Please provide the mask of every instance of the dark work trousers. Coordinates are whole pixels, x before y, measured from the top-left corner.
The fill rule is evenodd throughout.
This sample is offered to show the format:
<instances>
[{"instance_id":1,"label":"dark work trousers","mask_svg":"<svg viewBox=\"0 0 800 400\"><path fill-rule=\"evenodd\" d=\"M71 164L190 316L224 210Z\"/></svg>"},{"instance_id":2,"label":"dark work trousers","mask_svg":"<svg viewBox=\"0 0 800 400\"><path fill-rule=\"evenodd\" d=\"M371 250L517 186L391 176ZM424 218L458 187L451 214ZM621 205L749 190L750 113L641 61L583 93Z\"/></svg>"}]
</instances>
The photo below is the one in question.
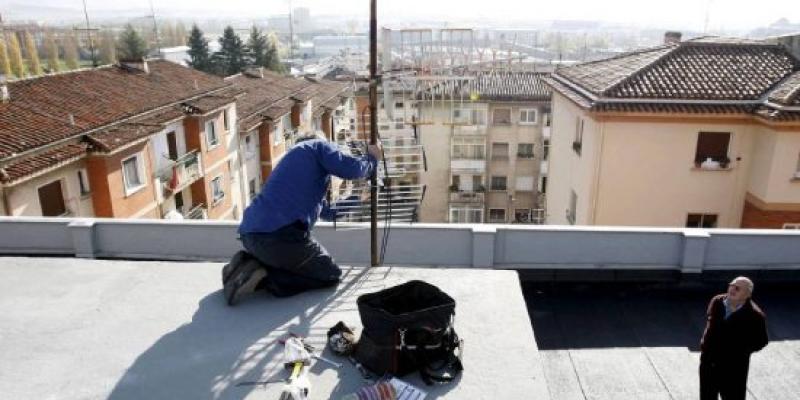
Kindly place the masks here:
<instances>
[{"instance_id":1,"label":"dark work trousers","mask_svg":"<svg viewBox=\"0 0 800 400\"><path fill-rule=\"evenodd\" d=\"M285 226L274 232L268 233L253 233L241 235L241 240L245 249L267 267L268 273L266 279L261 285L274 295L278 297L288 297L308 290L335 286L341 279L341 270L335 263L324 247L315 240L303 224L297 223Z\"/></svg>"},{"instance_id":2,"label":"dark work trousers","mask_svg":"<svg viewBox=\"0 0 800 400\"><path fill-rule=\"evenodd\" d=\"M746 397L746 385L750 358L749 354L726 357L711 357L710 355L701 353L700 369L699 373L700 377L700 400L717 400L719 395L722 400L744 400Z\"/></svg>"}]
</instances>

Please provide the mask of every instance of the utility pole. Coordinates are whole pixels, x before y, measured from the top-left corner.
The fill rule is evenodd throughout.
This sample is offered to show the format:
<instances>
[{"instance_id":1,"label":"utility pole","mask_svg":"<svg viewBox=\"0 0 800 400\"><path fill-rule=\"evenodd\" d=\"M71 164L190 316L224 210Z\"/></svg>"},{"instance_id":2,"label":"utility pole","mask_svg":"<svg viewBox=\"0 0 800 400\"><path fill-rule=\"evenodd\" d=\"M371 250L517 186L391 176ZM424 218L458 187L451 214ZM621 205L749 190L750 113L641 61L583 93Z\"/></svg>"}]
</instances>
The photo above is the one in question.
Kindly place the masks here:
<instances>
[{"instance_id":1,"label":"utility pole","mask_svg":"<svg viewBox=\"0 0 800 400\"><path fill-rule=\"evenodd\" d=\"M74 30L81 31L86 31L88 36L88 40L90 48L90 51L92 62L93 67L97 67L98 65L94 47L93 40L91 32L98 29L89 27L90 25L86 3L86 0L83 0L83 5L85 17L86 25L85 29L74 28Z\"/></svg>"},{"instance_id":2,"label":"utility pole","mask_svg":"<svg viewBox=\"0 0 800 400\"><path fill-rule=\"evenodd\" d=\"M149 1L149 2L151 10L151 16L153 21L154 29L154 35L156 48L158 52L159 58L161 55L161 51L158 31L156 17L154 10L153 4L152 0Z\"/></svg>"},{"instance_id":3,"label":"utility pole","mask_svg":"<svg viewBox=\"0 0 800 400\"><path fill-rule=\"evenodd\" d=\"M378 83L377 68L377 0L370 0L370 80L369 93L370 125L370 145L377 145L377 87ZM371 227L370 231L371 243L371 266L379 266L377 240L377 209L378 201L377 178L377 167L370 178L370 219Z\"/></svg>"},{"instance_id":4,"label":"utility pole","mask_svg":"<svg viewBox=\"0 0 800 400\"><path fill-rule=\"evenodd\" d=\"M293 59L293 24L293 15L292 4L291 0L289 0L289 28L290 32L289 45L289 60Z\"/></svg>"}]
</instances>

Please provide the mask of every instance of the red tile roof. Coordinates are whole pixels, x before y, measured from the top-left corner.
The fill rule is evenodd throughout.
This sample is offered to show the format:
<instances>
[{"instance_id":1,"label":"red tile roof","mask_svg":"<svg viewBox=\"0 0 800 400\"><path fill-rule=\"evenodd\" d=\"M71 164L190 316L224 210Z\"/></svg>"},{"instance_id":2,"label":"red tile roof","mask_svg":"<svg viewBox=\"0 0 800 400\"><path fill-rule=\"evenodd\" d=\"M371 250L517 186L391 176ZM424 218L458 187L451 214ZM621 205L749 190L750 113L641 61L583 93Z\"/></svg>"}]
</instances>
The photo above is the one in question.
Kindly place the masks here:
<instances>
[{"instance_id":1,"label":"red tile roof","mask_svg":"<svg viewBox=\"0 0 800 400\"><path fill-rule=\"evenodd\" d=\"M800 105L800 62L781 46L750 40L707 37L628 53L607 59L559 69L546 81L553 88L583 107L598 111L623 111L717 113L741 112L751 114L768 99L773 102L791 106ZM782 118L790 117L784 112Z\"/></svg>"},{"instance_id":2,"label":"red tile roof","mask_svg":"<svg viewBox=\"0 0 800 400\"><path fill-rule=\"evenodd\" d=\"M226 83L220 78L169 62L168 61L149 61L149 73L128 70L114 66L103 67L10 82L8 86L11 100L0 105L0 159L45 145L143 113L173 103L226 87Z\"/></svg>"},{"instance_id":3,"label":"red tile roof","mask_svg":"<svg viewBox=\"0 0 800 400\"><path fill-rule=\"evenodd\" d=\"M77 160L85 156L88 144L75 142L61 145L40 153L31 155L14 161L0 169L0 182L5 184L12 183L18 180L35 173L45 171Z\"/></svg>"}]
</instances>

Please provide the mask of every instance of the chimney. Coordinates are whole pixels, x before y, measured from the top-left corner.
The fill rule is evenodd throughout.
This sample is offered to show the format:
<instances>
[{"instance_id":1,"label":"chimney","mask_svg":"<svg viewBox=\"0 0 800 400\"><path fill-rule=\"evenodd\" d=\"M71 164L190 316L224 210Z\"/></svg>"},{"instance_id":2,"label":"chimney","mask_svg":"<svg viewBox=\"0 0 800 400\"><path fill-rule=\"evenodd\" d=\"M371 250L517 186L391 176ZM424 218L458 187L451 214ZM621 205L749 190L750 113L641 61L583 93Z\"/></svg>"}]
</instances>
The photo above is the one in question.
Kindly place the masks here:
<instances>
[{"instance_id":1,"label":"chimney","mask_svg":"<svg viewBox=\"0 0 800 400\"><path fill-rule=\"evenodd\" d=\"M667 31L664 35L664 44L677 44L681 42L682 33L678 31Z\"/></svg>"},{"instance_id":2,"label":"chimney","mask_svg":"<svg viewBox=\"0 0 800 400\"><path fill-rule=\"evenodd\" d=\"M248 66L243 70L244 75L254 78L264 78L263 69L263 67Z\"/></svg>"},{"instance_id":3,"label":"chimney","mask_svg":"<svg viewBox=\"0 0 800 400\"><path fill-rule=\"evenodd\" d=\"M6 103L10 101L10 96L6 79L5 75L1 74L0 75L0 98L2 99L1 103Z\"/></svg>"},{"instance_id":4,"label":"chimney","mask_svg":"<svg viewBox=\"0 0 800 400\"><path fill-rule=\"evenodd\" d=\"M119 60L119 66L122 68L131 72L142 72L146 74L150 73L147 61L144 57L140 59L124 60Z\"/></svg>"}]
</instances>

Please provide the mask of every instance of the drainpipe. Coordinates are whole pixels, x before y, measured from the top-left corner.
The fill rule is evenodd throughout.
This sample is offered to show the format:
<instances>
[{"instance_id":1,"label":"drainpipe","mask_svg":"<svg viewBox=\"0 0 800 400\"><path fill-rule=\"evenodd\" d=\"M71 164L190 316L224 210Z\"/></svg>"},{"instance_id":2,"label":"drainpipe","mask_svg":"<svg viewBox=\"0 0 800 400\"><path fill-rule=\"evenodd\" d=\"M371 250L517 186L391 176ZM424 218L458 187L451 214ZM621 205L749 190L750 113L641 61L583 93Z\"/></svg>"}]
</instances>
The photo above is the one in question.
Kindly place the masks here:
<instances>
[{"instance_id":1,"label":"drainpipe","mask_svg":"<svg viewBox=\"0 0 800 400\"><path fill-rule=\"evenodd\" d=\"M598 122L599 126L599 146L595 171L595 178L593 183L592 204L591 225L596 225L597 219L597 210L599 201L598 201L601 177L605 134L605 122ZM587 118L591 118L592 117L587 114Z\"/></svg>"},{"instance_id":2,"label":"drainpipe","mask_svg":"<svg viewBox=\"0 0 800 400\"><path fill-rule=\"evenodd\" d=\"M8 195L8 191L7 193L8 188L4 186L0 186L0 192L2 196L3 206L5 215L8 216L12 216Z\"/></svg>"}]
</instances>

